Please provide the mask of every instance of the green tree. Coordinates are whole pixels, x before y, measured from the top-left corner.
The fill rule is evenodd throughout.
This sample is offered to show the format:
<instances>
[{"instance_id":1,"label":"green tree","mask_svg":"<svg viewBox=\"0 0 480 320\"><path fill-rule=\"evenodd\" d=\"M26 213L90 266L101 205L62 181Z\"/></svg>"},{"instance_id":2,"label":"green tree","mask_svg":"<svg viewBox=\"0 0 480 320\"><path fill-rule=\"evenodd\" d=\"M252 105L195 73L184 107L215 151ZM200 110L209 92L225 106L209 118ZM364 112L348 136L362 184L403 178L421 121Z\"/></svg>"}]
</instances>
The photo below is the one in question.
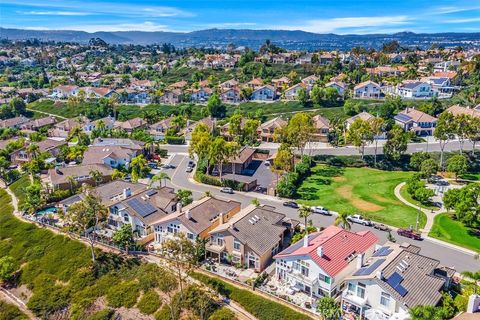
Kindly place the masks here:
<instances>
[{"instance_id":1,"label":"green tree","mask_svg":"<svg viewBox=\"0 0 480 320\"><path fill-rule=\"evenodd\" d=\"M163 182L163 186L166 186L166 181L169 180L170 180L170 178L167 173L163 172L160 172L156 174L150 179L149 186L152 187L152 185L156 182L160 182L159 184L159 188L163 187L162 186L162 182Z\"/></svg>"},{"instance_id":2,"label":"green tree","mask_svg":"<svg viewBox=\"0 0 480 320\"><path fill-rule=\"evenodd\" d=\"M120 229L116 230L114 233L112 237L113 242L120 247L124 248L128 255L129 249L135 242L132 228L131 224L123 224Z\"/></svg>"},{"instance_id":3,"label":"green tree","mask_svg":"<svg viewBox=\"0 0 480 320\"><path fill-rule=\"evenodd\" d=\"M340 212L342 213L338 213L337 217L335 218L334 225L339 226L340 224L342 228L346 230L350 230L351 228L351 224L347 218L348 218L348 213L344 212Z\"/></svg>"},{"instance_id":4,"label":"green tree","mask_svg":"<svg viewBox=\"0 0 480 320\"><path fill-rule=\"evenodd\" d=\"M416 306L410 309L409 312L411 319L412 320L445 320L447 319L444 314L444 312L442 309L432 305L419 305L421 306Z\"/></svg>"},{"instance_id":5,"label":"green tree","mask_svg":"<svg viewBox=\"0 0 480 320\"><path fill-rule=\"evenodd\" d=\"M444 170L444 150L446 145L451 138L455 130L455 125L454 116L449 112L444 112L439 116L434 133L434 137L439 141L440 151L440 162L439 166L442 171Z\"/></svg>"},{"instance_id":6,"label":"green tree","mask_svg":"<svg viewBox=\"0 0 480 320\"><path fill-rule=\"evenodd\" d=\"M475 272L469 271L462 272L462 276L463 276L467 278L471 281L473 282L474 288L474 294L478 293L477 292L477 289L479 285L480 281L480 270Z\"/></svg>"},{"instance_id":7,"label":"green tree","mask_svg":"<svg viewBox=\"0 0 480 320\"><path fill-rule=\"evenodd\" d=\"M96 170L91 170L89 173L89 175L93 181L95 186L96 186L101 182L103 177L100 171Z\"/></svg>"},{"instance_id":8,"label":"green tree","mask_svg":"<svg viewBox=\"0 0 480 320\"><path fill-rule=\"evenodd\" d=\"M336 320L340 318L342 314L342 312L340 306L336 303L334 298L328 297L322 297L317 301L317 305L316 307L317 311L320 315L323 320Z\"/></svg>"},{"instance_id":9,"label":"green tree","mask_svg":"<svg viewBox=\"0 0 480 320\"><path fill-rule=\"evenodd\" d=\"M324 91L319 86L315 84L310 92L310 98L315 105L320 105L324 96Z\"/></svg>"},{"instance_id":10,"label":"green tree","mask_svg":"<svg viewBox=\"0 0 480 320\"><path fill-rule=\"evenodd\" d=\"M192 193L192 191L179 189L176 194L179 198L179 200L182 205L182 206L186 206L191 203L193 202Z\"/></svg>"},{"instance_id":11,"label":"green tree","mask_svg":"<svg viewBox=\"0 0 480 320\"><path fill-rule=\"evenodd\" d=\"M424 152L423 151L421 152L414 153L411 155L410 162L410 167L415 170L420 172L422 164L425 160L432 159L432 157L430 153Z\"/></svg>"},{"instance_id":12,"label":"green tree","mask_svg":"<svg viewBox=\"0 0 480 320\"><path fill-rule=\"evenodd\" d=\"M298 213L299 214L299 218L304 219L304 223L305 229L307 226L307 221L308 217L310 217L312 213L311 208L308 206L301 206Z\"/></svg>"},{"instance_id":13,"label":"green tree","mask_svg":"<svg viewBox=\"0 0 480 320\"><path fill-rule=\"evenodd\" d=\"M222 102L218 94L214 93L215 94L212 94L208 100L207 105L207 109L209 114L213 117L221 118L225 117L226 112L226 108L224 104Z\"/></svg>"},{"instance_id":14,"label":"green tree","mask_svg":"<svg viewBox=\"0 0 480 320\"><path fill-rule=\"evenodd\" d=\"M209 146L211 142L212 138L209 127L206 124L200 123L195 128L192 133L192 137L190 142L189 151L190 157L193 157L194 153L200 159L208 158Z\"/></svg>"},{"instance_id":15,"label":"green tree","mask_svg":"<svg viewBox=\"0 0 480 320\"><path fill-rule=\"evenodd\" d=\"M433 195L434 197L434 191L431 189L424 187L415 189L414 198L424 204L428 204L430 201L430 199Z\"/></svg>"},{"instance_id":16,"label":"green tree","mask_svg":"<svg viewBox=\"0 0 480 320\"><path fill-rule=\"evenodd\" d=\"M260 125L260 121L255 119L248 119L245 121L244 130L244 143L251 145L255 144L257 140L258 139L257 130Z\"/></svg>"},{"instance_id":17,"label":"green tree","mask_svg":"<svg viewBox=\"0 0 480 320\"><path fill-rule=\"evenodd\" d=\"M389 158L395 161L400 160L401 156L407 149L408 143L412 135L408 132L405 132L400 126L394 125L391 130L387 134L387 141L384 146L383 151L384 149L384 155Z\"/></svg>"},{"instance_id":18,"label":"green tree","mask_svg":"<svg viewBox=\"0 0 480 320\"><path fill-rule=\"evenodd\" d=\"M431 158L429 159L427 159L422 162L420 170L427 178L437 173L438 169L438 162Z\"/></svg>"},{"instance_id":19,"label":"green tree","mask_svg":"<svg viewBox=\"0 0 480 320\"><path fill-rule=\"evenodd\" d=\"M364 152L366 144L373 141L374 135L370 123L359 118L354 121L350 126L346 134L346 139L353 145L358 148L361 154L362 160L364 157Z\"/></svg>"},{"instance_id":20,"label":"green tree","mask_svg":"<svg viewBox=\"0 0 480 320\"><path fill-rule=\"evenodd\" d=\"M303 156L305 147L307 142L311 140L311 135L314 131L313 121L310 114L305 113L296 113L290 120L283 133L285 135L285 139L289 142L290 145L296 148L300 151L302 158Z\"/></svg>"},{"instance_id":21,"label":"green tree","mask_svg":"<svg viewBox=\"0 0 480 320\"><path fill-rule=\"evenodd\" d=\"M299 100L301 104L305 106L307 104L308 100L308 96L307 92L305 88L300 88L297 92L297 99Z\"/></svg>"},{"instance_id":22,"label":"green tree","mask_svg":"<svg viewBox=\"0 0 480 320\"><path fill-rule=\"evenodd\" d=\"M0 284L3 282L7 281L12 278L13 274L15 271L14 259L10 256L4 256L0 258Z\"/></svg>"},{"instance_id":23,"label":"green tree","mask_svg":"<svg viewBox=\"0 0 480 320\"><path fill-rule=\"evenodd\" d=\"M453 156L447 160L446 165L447 163L447 171L452 172L455 174L455 180L458 180L458 176L465 174L468 170L468 162L467 158L463 155L455 155Z\"/></svg>"},{"instance_id":24,"label":"green tree","mask_svg":"<svg viewBox=\"0 0 480 320\"><path fill-rule=\"evenodd\" d=\"M29 214L33 214L39 209L43 207L46 203L45 199L42 195L42 189L40 184L38 183L33 183L26 187L25 190L25 199L22 208L25 211Z\"/></svg>"}]
</instances>

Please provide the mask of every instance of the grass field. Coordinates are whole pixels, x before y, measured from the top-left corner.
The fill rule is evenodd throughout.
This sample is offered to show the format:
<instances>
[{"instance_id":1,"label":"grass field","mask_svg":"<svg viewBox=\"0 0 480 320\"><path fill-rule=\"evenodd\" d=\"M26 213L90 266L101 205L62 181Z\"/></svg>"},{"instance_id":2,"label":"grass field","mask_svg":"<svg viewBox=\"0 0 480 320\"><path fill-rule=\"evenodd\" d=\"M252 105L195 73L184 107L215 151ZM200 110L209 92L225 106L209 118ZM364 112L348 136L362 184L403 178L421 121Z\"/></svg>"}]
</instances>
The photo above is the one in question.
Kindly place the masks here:
<instances>
[{"instance_id":1,"label":"grass field","mask_svg":"<svg viewBox=\"0 0 480 320\"><path fill-rule=\"evenodd\" d=\"M469 228L464 226L461 222L453 220L448 213L443 213L438 215L434 219L434 224L428 236L444 241L467 248L476 251L480 253L480 232L478 229L477 231L479 235L473 235L474 229Z\"/></svg>"},{"instance_id":2,"label":"grass field","mask_svg":"<svg viewBox=\"0 0 480 320\"><path fill-rule=\"evenodd\" d=\"M10 185L10 188L14 194L15 194L18 199L18 203L19 207L21 207L24 201L25 197L25 188L29 186L30 184L30 179L29 175L23 175L23 176Z\"/></svg>"},{"instance_id":3,"label":"grass field","mask_svg":"<svg viewBox=\"0 0 480 320\"><path fill-rule=\"evenodd\" d=\"M400 189L400 193L404 199L411 203L420 207L423 208L431 210L438 211L440 208L433 205L426 205L412 198L412 197L409 192L408 194L407 187L407 185L405 185Z\"/></svg>"},{"instance_id":4,"label":"grass field","mask_svg":"<svg viewBox=\"0 0 480 320\"><path fill-rule=\"evenodd\" d=\"M311 206L318 205L324 206L334 211L352 213L360 213L373 220L397 227L404 227L415 226L418 211L400 202L394 195L394 189L398 184L407 180L410 176L411 172L393 171L384 171L367 168L344 168L322 165L317 165L312 171L312 175L304 181L298 191L300 203ZM423 227L427 221L423 212L420 216L419 227Z\"/></svg>"}]
</instances>

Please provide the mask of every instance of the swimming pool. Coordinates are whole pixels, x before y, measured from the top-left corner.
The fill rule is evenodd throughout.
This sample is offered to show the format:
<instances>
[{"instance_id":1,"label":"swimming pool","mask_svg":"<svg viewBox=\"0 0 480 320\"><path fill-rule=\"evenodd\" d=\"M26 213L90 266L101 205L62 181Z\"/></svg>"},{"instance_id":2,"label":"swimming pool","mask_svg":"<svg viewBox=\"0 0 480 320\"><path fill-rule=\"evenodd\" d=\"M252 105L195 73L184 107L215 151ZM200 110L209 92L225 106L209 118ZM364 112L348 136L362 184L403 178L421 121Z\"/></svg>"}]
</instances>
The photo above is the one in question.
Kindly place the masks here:
<instances>
[{"instance_id":1,"label":"swimming pool","mask_svg":"<svg viewBox=\"0 0 480 320\"><path fill-rule=\"evenodd\" d=\"M50 208L45 208L36 212L37 217L38 216L42 216L50 214L52 214L56 213L57 209L54 207L48 207Z\"/></svg>"}]
</instances>

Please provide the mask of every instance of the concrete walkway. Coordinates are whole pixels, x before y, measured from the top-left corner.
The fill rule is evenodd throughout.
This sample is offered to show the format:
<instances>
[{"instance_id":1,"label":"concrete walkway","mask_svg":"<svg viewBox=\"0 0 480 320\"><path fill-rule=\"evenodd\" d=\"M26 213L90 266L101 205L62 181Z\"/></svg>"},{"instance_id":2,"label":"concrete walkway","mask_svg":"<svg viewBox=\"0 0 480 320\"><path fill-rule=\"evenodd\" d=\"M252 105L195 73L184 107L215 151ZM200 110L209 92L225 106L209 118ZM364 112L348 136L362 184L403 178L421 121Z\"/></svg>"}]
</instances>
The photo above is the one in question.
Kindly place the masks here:
<instances>
[{"instance_id":1,"label":"concrete walkway","mask_svg":"<svg viewBox=\"0 0 480 320\"><path fill-rule=\"evenodd\" d=\"M50 113L37 110L29 108L26 108L26 110L33 112L34 112L50 116L58 118L65 120L68 118L59 115Z\"/></svg>"}]
</instances>

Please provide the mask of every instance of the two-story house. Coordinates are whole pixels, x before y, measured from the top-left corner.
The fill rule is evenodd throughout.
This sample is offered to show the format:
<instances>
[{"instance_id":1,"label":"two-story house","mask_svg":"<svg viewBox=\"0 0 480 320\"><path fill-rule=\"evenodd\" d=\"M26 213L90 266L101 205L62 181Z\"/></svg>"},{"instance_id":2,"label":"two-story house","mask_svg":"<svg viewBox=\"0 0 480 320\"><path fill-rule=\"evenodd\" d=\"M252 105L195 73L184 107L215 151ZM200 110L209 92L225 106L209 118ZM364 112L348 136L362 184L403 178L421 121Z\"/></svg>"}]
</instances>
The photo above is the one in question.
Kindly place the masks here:
<instances>
[{"instance_id":1,"label":"two-story house","mask_svg":"<svg viewBox=\"0 0 480 320\"><path fill-rule=\"evenodd\" d=\"M412 107L413 108L407 108L399 113L394 117L395 123L399 125L406 131L413 131L416 135L421 136L432 136L437 122L437 118L427 114Z\"/></svg>"},{"instance_id":2,"label":"two-story house","mask_svg":"<svg viewBox=\"0 0 480 320\"><path fill-rule=\"evenodd\" d=\"M284 95L286 100L297 100L299 91L303 90L307 91L307 85L303 83L299 83L290 87L285 90Z\"/></svg>"},{"instance_id":3,"label":"two-story house","mask_svg":"<svg viewBox=\"0 0 480 320\"><path fill-rule=\"evenodd\" d=\"M381 86L379 84L369 80L370 81L366 81L359 84L354 87L354 97L361 98L380 98L384 95L383 94L381 90Z\"/></svg>"},{"instance_id":4,"label":"two-story house","mask_svg":"<svg viewBox=\"0 0 480 320\"><path fill-rule=\"evenodd\" d=\"M276 265L276 277L287 285L294 287L312 296L320 297L325 296L334 297L340 293L342 284L345 278L361 266L364 258L369 258L373 253L375 244L379 239L370 231L365 231L354 233L332 225L321 231L310 234L279 253L274 257Z\"/></svg>"},{"instance_id":5,"label":"two-story house","mask_svg":"<svg viewBox=\"0 0 480 320\"><path fill-rule=\"evenodd\" d=\"M317 115L312 118L313 125L314 127L314 131L311 135L310 141L314 142L328 142L329 138L330 123L328 119L320 115Z\"/></svg>"},{"instance_id":6,"label":"two-story house","mask_svg":"<svg viewBox=\"0 0 480 320\"><path fill-rule=\"evenodd\" d=\"M274 87L270 85L265 85L255 89L252 93L250 99L253 101L273 101L276 97L276 92Z\"/></svg>"},{"instance_id":7,"label":"two-story house","mask_svg":"<svg viewBox=\"0 0 480 320\"><path fill-rule=\"evenodd\" d=\"M207 254L221 261L239 265L260 272L264 270L272 261L272 257L282 249L286 244L286 236L290 235L293 230L298 223L298 221L287 219L284 214L276 212L274 207L266 206L267 205L257 207L250 205L237 214L227 222L220 225L209 232L210 236L210 240L206 247Z\"/></svg>"},{"instance_id":8,"label":"two-story house","mask_svg":"<svg viewBox=\"0 0 480 320\"><path fill-rule=\"evenodd\" d=\"M364 263L345 279L346 285L342 295L342 309L349 316L371 319L406 319L410 308L421 305L428 305L435 306L442 300L442 292L450 287L455 270L447 267L440 266L439 261L419 254L420 248L412 245L403 245L387 242L384 246L376 248L375 252Z\"/></svg>"},{"instance_id":9,"label":"two-story house","mask_svg":"<svg viewBox=\"0 0 480 320\"><path fill-rule=\"evenodd\" d=\"M67 145L67 141L62 141L50 139L46 139L35 143L38 147L38 152L43 153L48 152L52 157L56 157L60 152L61 147ZM32 160L32 155L27 151L28 147L14 151L10 155L11 161L15 164L22 164L31 160Z\"/></svg>"},{"instance_id":10,"label":"two-story house","mask_svg":"<svg viewBox=\"0 0 480 320\"><path fill-rule=\"evenodd\" d=\"M220 225L227 222L236 214L240 211L241 203L231 200L224 200L211 197L205 197L188 205L183 208L179 204L175 213L164 217L154 223L154 228L155 232L154 241L159 244L169 239L173 239L178 234L184 234L188 240L194 241L198 238L205 239L209 237L208 232Z\"/></svg>"},{"instance_id":11,"label":"two-story house","mask_svg":"<svg viewBox=\"0 0 480 320\"><path fill-rule=\"evenodd\" d=\"M283 127L287 125L287 121L284 120L280 117L276 117L266 122L261 124L257 130L258 135L260 140L263 142L273 142L274 138L275 130L279 128Z\"/></svg>"},{"instance_id":12,"label":"two-story house","mask_svg":"<svg viewBox=\"0 0 480 320\"><path fill-rule=\"evenodd\" d=\"M90 134L95 128L95 123L91 121L87 118L83 116L79 116L79 117L67 119L58 123L54 124L52 128L48 130L48 134L50 137L54 137L67 138L72 130L78 126L84 133Z\"/></svg>"},{"instance_id":13,"label":"two-story house","mask_svg":"<svg viewBox=\"0 0 480 320\"><path fill-rule=\"evenodd\" d=\"M128 133L132 133L135 130L139 129L143 129L147 127L147 121L139 117L131 119L122 122L117 120L114 124L114 129L119 129L124 131Z\"/></svg>"},{"instance_id":14,"label":"two-story house","mask_svg":"<svg viewBox=\"0 0 480 320\"><path fill-rule=\"evenodd\" d=\"M417 99L428 98L432 97L435 93L432 89L432 86L428 82L414 81L406 81L397 86L397 93L401 98L406 99Z\"/></svg>"},{"instance_id":15,"label":"two-story house","mask_svg":"<svg viewBox=\"0 0 480 320\"><path fill-rule=\"evenodd\" d=\"M97 185L111 180L112 171L111 168L103 164L91 164L89 165L83 165L62 167L62 168L49 169L47 175L46 183L54 189L61 189L66 190L76 186L80 186L84 183L91 185ZM93 177L93 172L99 172L100 176L97 181Z\"/></svg>"}]
</instances>

